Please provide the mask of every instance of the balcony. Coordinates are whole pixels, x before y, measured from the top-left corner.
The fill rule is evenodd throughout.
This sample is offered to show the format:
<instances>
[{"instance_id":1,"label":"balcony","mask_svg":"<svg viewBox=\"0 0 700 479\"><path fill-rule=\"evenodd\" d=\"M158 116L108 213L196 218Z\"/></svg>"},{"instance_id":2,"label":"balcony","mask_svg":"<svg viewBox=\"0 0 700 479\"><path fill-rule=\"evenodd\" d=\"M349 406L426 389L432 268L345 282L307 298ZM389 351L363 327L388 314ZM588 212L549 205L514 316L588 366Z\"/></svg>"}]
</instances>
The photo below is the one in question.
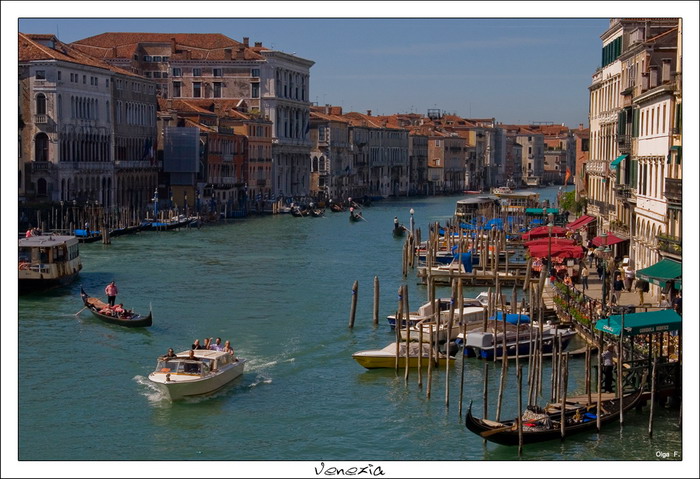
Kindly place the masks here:
<instances>
[{"instance_id":1,"label":"balcony","mask_svg":"<svg viewBox=\"0 0 700 479\"><path fill-rule=\"evenodd\" d=\"M617 140L618 147L620 154L631 154L631 135L618 135Z\"/></svg>"},{"instance_id":2,"label":"balcony","mask_svg":"<svg viewBox=\"0 0 700 479\"><path fill-rule=\"evenodd\" d=\"M34 119L35 124L47 124L48 122L48 116L45 114L36 114L35 117L35 121Z\"/></svg>"},{"instance_id":3,"label":"balcony","mask_svg":"<svg viewBox=\"0 0 700 479\"><path fill-rule=\"evenodd\" d=\"M682 180L673 178L665 178L665 183L664 194L669 202L674 203L682 203Z\"/></svg>"},{"instance_id":4,"label":"balcony","mask_svg":"<svg viewBox=\"0 0 700 479\"><path fill-rule=\"evenodd\" d=\"M34 161L30 163L32 173L43 172L49 172L54 169L53 163L46 161Z\"/></svg>"},{"instance_id":5,"label":"balcony","mask_svg":"<svg viewBox=\"0 0 700 479\"><path fill-rule=\"evenodd\" d=\"M632 193L632 188L628 185L617 185L615 188L615 198L621 201L626 201L631 197Z\"/></svg>"},{"instance_id":6,"label":"balcony","mask_svg":"<svg viewBox=\"0 0 700 479\"><path fill-rule=\"evenodd\" d=\"M657 235L657 247L660 253L661 252L669 253L673 255L682 256L682 242L680 237L673 236L669 235Z\"/></svg>"}]
</instances>

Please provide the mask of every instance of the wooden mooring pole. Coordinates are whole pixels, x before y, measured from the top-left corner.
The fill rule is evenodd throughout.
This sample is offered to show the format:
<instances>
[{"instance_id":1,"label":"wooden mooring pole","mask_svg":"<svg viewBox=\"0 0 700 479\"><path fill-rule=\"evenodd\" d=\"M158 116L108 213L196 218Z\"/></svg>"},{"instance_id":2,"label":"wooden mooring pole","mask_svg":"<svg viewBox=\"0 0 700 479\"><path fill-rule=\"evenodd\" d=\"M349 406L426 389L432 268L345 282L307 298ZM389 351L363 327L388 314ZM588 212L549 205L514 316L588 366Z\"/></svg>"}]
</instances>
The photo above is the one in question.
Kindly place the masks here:
<instances>
[{"instance_id":1,"label":"wooden mooring pole","mask_svg":"<svg viewBox=\"0 0 700 479\"><path fill-rule=\"evenodd\" d=\"M649 423L648 428L648 434L651 438L653 434L653 417L656 398L656 371L658 359L656 357L653 362L651 384L650 407Z\"/></svg>"},{"instance_id":2,"label":"wooden mooring pole","mask_svg":"<svg viewBox=\"0 0 700 479\"><path fill-rule=\"evenodd\" d=\"M375 327L378 326L379 320L379 298L380 288L379 279L377 275L374 278L373 313L373 324Z\"/></svg>"},{"instance_id":3,"label":"wooden mooring pole","mask_svg":"<svg viewBox=\"0 0 700 479\"><path fill-rule=\"evenodd\" d=\"M356 312L358 291L358 283L356 279L352 288L352 295L350 315L349 322L349 328L353 329L354 325Z\"/></svg>"}]
</instances>

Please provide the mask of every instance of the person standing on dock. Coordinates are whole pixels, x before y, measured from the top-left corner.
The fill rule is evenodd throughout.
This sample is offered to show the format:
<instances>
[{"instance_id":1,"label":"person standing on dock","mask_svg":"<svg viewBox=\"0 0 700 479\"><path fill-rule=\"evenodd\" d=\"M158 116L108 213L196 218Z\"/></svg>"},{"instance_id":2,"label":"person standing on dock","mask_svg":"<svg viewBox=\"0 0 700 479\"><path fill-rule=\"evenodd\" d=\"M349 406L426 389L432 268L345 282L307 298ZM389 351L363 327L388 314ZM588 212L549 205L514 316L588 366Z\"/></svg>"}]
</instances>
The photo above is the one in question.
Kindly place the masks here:
<instances>
[{"instance_id":1,"label":"person standing on dock","mask_svg":"<svg viewBox=\"0 0 700 479\"><path fill-rule=\"evenodd\" d=\"M614 365L613 361L614 353L614 345L610 344L607 348L602 355L603 364L604 386L603 392L612 393L613 391L612 385L613 381L613 377Z\"/></svg>"},{"instance_id":2,"label":"person standing on dock","mask_svg":"<svg viewBox=\"0 0 700 479\"><path fill-rule=\"evenodd\" d=\"M115 283L115 281L112 281L106 286L105 291L106 296L107 294L108 302L109 306L112 307L115 305L116 297L118 293L118 289Z\"/></svg>"}]
</instances>

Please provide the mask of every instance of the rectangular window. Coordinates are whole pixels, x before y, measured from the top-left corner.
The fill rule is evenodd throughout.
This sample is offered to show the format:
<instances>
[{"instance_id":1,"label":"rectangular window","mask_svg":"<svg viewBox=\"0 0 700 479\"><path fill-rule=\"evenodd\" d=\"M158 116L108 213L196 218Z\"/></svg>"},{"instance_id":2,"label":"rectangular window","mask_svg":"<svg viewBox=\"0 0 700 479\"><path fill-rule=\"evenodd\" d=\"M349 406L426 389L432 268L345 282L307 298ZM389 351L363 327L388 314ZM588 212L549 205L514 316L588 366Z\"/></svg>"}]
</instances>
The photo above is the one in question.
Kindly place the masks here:
<instances>
[{"instance_id":1,"label":"rectangular window","mask_svg":"<svg viewBox=\"0 0 700 479\"><path fill-rule=\"evenodd\" d=\"M163 62L168 62L169 60L169 56L163 56L162 59Z\"/></svg>"},{"instance_id":2,"label":"rectangular window","mask_svg":"<svg viewBox=\"0 0 700 479\"><path fill-rule=\"evenodd\" d=\"M154 56L153 59L154 62L160 62L162 61L162 57L160 56Z\"/></svg>"},{"instance_id":3,"label":"rectangular window","mask_svg":"<svg viewBox=\"0 0 700 479\"><path fill-rule=\"evenodd\" d=\"M162 78L168 78L168 72L164 72L166 71L162 72Z\"/></svg>"},{"instance_id":4,"label":"rectangular window","mask_svg":"<svg viewBox=\"0 0 700 479\"><path fill-rule=\"evenodd\" d=\"M252 98L259 98L259 84L257 83L253 83L252 86Z\"/></svg>"},{"instance_id":5,"label":"rectangular window","mask_svg":"<svg viewBox=\"0 0 700 479\"><path fill-rule=\"evenodd\" d=\"M202 76L202 72L201 68L193 68L193 76L197 77Z\"/></svg>"},{"instance_id":6,"label":"rectangular window","mask_svg":"<svg viewBox=\"0 0 700 479\"><path fill-rule=\"evenodd\" d=\"M172 71L172 76L175 77L181 77L182 75L182 73L181 68L173 68Z\"/></svg>"},{"instance_id":7,"label":"rectangular window","mask_svg":"<svg viewBox=\"0 0 700 479\"><path fill-rule=\"evenodd\" d=\"M221 98L222 96L222 83L220 82L214 82L213 85L213 94L214 98Z\"/></svg>"},{"instance_id":8,"label":"rectangular window","mask_svg":"<svg viewBox=\"0 0 700 479\"><path fill-rule=\"evenodd\" d=\"M151 78L152 77L152 73L150 71L146 71L145 73L145 77L147 78Z\"/></svg>"},{"instance_id":9,"label":"rectangular window","mask_svg":"<svg viewBox=\"0 0 700 479\"><path fill-rule=\"evenodd\" d=\"M251 72L251 76L254 77L260 77L260 69L252 69Z\"/></svg>"},{"instance_id":10,"label":"rectangular window","mask_svg":"<svg viewBox=\"0 0 700 479\"><path fill-rule=\"evenodd\" d=\"M154 72L153 73L153 77L156 78L161 78L161 73L160 71L156 71Z\"/></svg>"},{"instance_id":11,"label":"rectangular window","mask_svg":"<svg viewBox=\"0 0 700 479\"><path fill-rule=\"evenodd\" d=\"M86 84L86 75L83 75L82 80L83 80L82 83L85 84Z\"/></svg>"},{"instance_id":12,"label":"rectangular window","mask_svg":"<svg viewBox=\"0 0 700 479\"><path fill-rule=\"evenodd\" d=\"M146 55L145 57L144 55L144 61L146 62L150 62L152 61L152 57L150 55Z\"/></svg>"},{"instance_id":13,"label":"rectangular window","mask_svg":"<svg viewBox=\"0 0 700 479\"><path fill-rule=\"evenodd\" d=\"M213 76L216 77L222 77L222 69L220 68L213 68Z\"/></svg>"},{"instance_id":14,"label":"rectangular window","mask_svg":"<svg viewBox=\"0 0 700 479\"><path fill-rule=\"evenodd\" d=\"M181 97L181 89L182 83L177 81L175 82L173 82L173 97Z\"/></svg>"},{"instance_id":15,"label":"rectangular window","mask_svg":"<svg viewBox=\"0 0 700 479\"><path fill-rule=\"evenodd\" d=\"M60 81L61 81L61 71L57 71L57 80Z\"/></svg>"},{"instance_id":16,"label":"rectangular window","mask_svg":"<svg viewBox=\"0 0 700 479\"><path fill-rule=\"evenodd\" d=\"M201 98L201 89L202 83L200 82L193 82L193 97L196 98Z\"/></svg>"}]
</instances>

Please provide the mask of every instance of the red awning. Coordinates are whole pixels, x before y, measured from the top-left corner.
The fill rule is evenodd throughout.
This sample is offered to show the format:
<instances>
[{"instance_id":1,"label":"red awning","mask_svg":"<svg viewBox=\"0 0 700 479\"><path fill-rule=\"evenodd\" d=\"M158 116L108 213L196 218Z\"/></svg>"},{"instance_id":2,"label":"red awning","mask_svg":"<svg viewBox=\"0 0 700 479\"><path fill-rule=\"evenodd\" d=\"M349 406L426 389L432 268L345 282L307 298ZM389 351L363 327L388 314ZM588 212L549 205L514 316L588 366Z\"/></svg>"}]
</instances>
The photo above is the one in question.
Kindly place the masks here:
<instances>
[{"instance_id":1,"label":"red awning","mask_svg":"<svg viewBox=\"0 0 700 479\"><path fill-rule=\"evenodd\" d=\"M530 247L540 245L548 245L551 240L551 245L563 245L570 246L575 244L575 241L571 239L558 237L554 237L550 238L546 237L544 238L540 238L528 241L523 244L528 248Z\"/></svg>"},{"instance_id":2,"label":"red awning","mask_svg":"<svg viewBox=\"0 0 700 479\"><path fill-rule=\"evenodd\" d=\"M533 229L522 235L522 238L526 240L530 240L549 236L549 226L541 226ZM551 233L552 237L559 236L565 236L568 231L566 228L561 227L557 226L553 226Z\"/></svg>"},{"instance_id":3,"label":"red awning","mask_svg":"<svg viewBox=\"0 0 700 479\"><path fill-rule=\"evenodd\" d=\"M609 246L626 241L629 239L623 239L616 236L608 232L605 244ZM601 236L597 236L591 241L595 246L599 246L603 245L603 240Z\"/></svg>"},{"instance_id":4,"label":"red awning","mask_svg":"<svg viewBox=\"0 0 700 479\"><path fill-rule=\"evenodd\" d=\"M582 258L584 255L583 249L579 246L563 245L558 245L552 244L551 249L551 257L576 258ZM549 245L536 245L529 248L530 255L534 257L547 258L550 253Z\"/></svg>"},{"instance_id":5,"label":"red awning","mask_svg":"<svg viewBox=\"0 0 700 479\"><path fill-rule=\"evenodd\" d=\"M567 224L566 227L571 230L577 230L587 225L591 222L597 218L587 215L583 215L572 222Z\"/></svg>"}]
</instances>

